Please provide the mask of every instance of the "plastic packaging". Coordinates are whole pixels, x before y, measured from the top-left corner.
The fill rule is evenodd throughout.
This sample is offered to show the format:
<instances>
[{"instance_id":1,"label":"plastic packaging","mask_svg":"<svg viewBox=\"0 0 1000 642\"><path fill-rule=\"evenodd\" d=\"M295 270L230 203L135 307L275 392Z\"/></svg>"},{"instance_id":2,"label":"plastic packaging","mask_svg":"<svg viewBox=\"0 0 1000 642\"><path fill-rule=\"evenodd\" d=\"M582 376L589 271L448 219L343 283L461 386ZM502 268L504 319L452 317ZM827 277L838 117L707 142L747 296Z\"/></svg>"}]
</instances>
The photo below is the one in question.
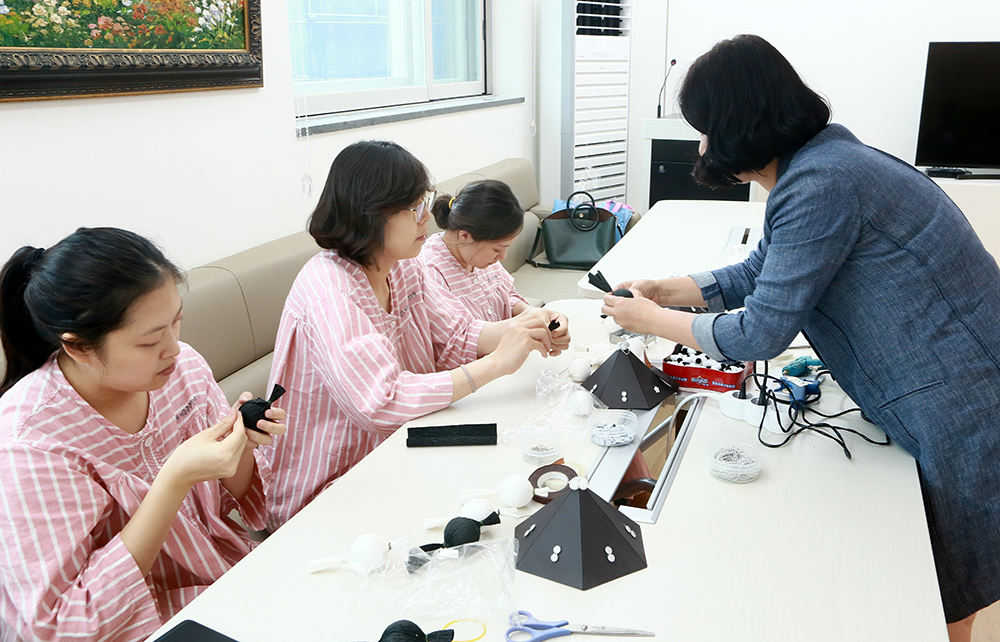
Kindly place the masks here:
<instances>
[{"instance_id":1,"label":"plastic packaging","mask_svg":"<svg viewBox=\"0 0 1000 642\"><path fill-rule=\"evenodd\" d=\"M448 621L454 619L474 619L482 622L503 621L513 609L513 590L517 545L515 538L498 538L438 550L429 555L422 566L411 573L389 573L365 576L359 589L359 597L367 603L378 602L387 619L407 619L415 621Z\"/></svg>"},{"instance_id":2,"label":"plastic packaging","mask_svg":"<svg viewBox=\"0 0 1000 642\"><path fill-rule=\"evenodd\" d=\"M601 446L618 446L628 444L633 440L637 430L638 422L637 417L633 412L625 410L601 410L591 415L588 421L592 441Z\"/></svg>"},{"instance_id":3,"label":"plastic packaging","mask_svg":"<svg viewBox=\"0 0 1000 642\"><path fill-rule=\"evenodd\" d=\"M587 416L596 410L606 408L605 404L578 385L568 379L551 371L542 371L536 382L536 398L523 425L506 428L499 437L505 445L524 438L547 438L562 441L569 439L585 440L588 436ZM573 395L578 392L586 393L590 400L589 405L580 403L581 397Z\"/></svg>"},{"instance_id":4,"label":"plastic packaging","mask_svg":"<svg viewBox=\"0 0 1000 642\"><path fill-rule=\"evenodd\" d=\"M560 458L561 454L560 444L555 440L544 438L530 438L522 442L522 453L525 460L529 463L538 466L549 464Z\"/></svg>"}]
</instances>

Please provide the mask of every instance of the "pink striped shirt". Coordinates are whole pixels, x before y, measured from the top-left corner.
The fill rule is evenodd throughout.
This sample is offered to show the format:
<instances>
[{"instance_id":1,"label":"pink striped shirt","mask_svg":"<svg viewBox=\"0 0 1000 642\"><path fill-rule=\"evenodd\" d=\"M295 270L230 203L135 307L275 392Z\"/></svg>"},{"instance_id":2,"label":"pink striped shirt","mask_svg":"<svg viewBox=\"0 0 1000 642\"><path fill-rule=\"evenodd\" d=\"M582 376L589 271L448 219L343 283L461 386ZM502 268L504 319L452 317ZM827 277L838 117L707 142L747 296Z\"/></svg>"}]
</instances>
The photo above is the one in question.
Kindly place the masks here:
<instances>
[{"instance_id":1,"label":"pink striped shirt","mask_svg":"<svg viewBox=\"0 0 1000 642\"><path fill-rule=\"evenodd\" d=\"M412 259L398 262L389 274L392 313L382 309L362 268L327 249L309 260L297 277L286 300L278 332L268 390L276 382L288 390L280 404L288 412L288 432L264 451L272 466L274 482L268 496L269 526L273 530L288 520L322 490L347 471L406 421L448 406L454 390L449 370L476 359L479 335L485 323L474 320L448 292L426 281L421 267Z\"/></svg>"},{"instance_id":2,"label":"pink striped shirt","mask_svg":"<svg viewBox=\"0 0 1000 642\"><path fill-rule=\"evenodd\" d=\"M164 462L181 442L217 422L229 408L204 359L183 343L175 371L163 388L150 393L147 424L134 436L116 427L96 412L68 382L54 358L16 384L0 400L0 573L0 640L141 640L148 636L252 549L245 532L227 516L235 508L251 528L264 528L264 485L270 473L260 457L250 492L238 503L218 481L197 484L185 499L150 573L144 578L118 534L139 506Z\"/></svg>"},{"instance_id":3,"label":"pink striped shirt","mask_svg":"<svg viewBox=\"0 0 1000 642\"><path fill-rule=\"evenodd\" d=\"M453 255L444 242L442 233L438 233L427 239L418 258L427 272L429 279L451 291L475 318L490 322L504 320L513 317L513 308L519 303L528 303L515 289L513 278L499 261L483 269L474 268L472 272L467 272Z\"/></svg>"}]
</instances>

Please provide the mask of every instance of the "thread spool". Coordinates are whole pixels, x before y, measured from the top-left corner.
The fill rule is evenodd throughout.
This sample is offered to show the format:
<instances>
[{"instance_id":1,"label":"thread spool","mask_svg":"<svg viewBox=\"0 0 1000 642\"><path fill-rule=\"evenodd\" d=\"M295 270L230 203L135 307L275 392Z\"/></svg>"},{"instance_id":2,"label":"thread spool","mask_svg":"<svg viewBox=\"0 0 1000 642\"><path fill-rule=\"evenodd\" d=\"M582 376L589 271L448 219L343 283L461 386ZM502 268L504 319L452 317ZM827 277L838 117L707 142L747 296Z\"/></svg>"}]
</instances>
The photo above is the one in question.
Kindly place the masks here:
<instances>
[{"instance_id":1,"label":"thread spool","mask_svg":"<svg viewBox=\"0 0 1000 642\"><path fill-rule=\"evenodd\" d=\"M550 464L550 465L539 467L529 476L528 480L533 489L545 487L545 482L553 478L565 480L563 487L555 491L550 490L546 495L541 495L535 494L534 499L537 503L546 504L552 501L567 489L571 480L578 477L576 470L565 465L559 464Z\"/></svg>"}]
</instances>

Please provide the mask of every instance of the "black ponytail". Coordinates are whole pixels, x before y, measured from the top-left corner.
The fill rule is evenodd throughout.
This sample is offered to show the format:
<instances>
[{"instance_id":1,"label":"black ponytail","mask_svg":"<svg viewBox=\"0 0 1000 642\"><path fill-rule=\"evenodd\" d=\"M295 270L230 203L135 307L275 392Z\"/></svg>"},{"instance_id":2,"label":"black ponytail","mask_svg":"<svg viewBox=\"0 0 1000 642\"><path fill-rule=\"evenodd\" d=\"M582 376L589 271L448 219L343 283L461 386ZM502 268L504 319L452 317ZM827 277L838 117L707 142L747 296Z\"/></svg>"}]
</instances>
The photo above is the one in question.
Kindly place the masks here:
<instances>
[{"instance_id":1,"label":"black ponytail","mask_svg":"<svg viewBox=\"0 0 1000 642\"><path fill-rule=\"evenodd\" d=\"M446 194L439 195L435 200L432 209L437 226L443 230L467 231L476 242L508 239L518 234L523 226L524 214L519 202L508 185L500 181L490 179L470 183L463 187L454 198Z\"/></svg>"},{"instance_id":2,"label":"black ponytail","mask_svg":"<svg viewBox=\"0 0 1000 642\"><path fill-rule=\"evenodd\" d=\"M99 350L108 334L128 323L128 312L136 300L160 287L168 277L180 283L184 275L150 241L134 233L115 228L81 228L48 250L24 247L16 251L0 273L0 336L7 364L0 390L1 396L19 380L39 367L62 345L62 334L74 334L79 348Z\"/></svg>"}]
</instances>

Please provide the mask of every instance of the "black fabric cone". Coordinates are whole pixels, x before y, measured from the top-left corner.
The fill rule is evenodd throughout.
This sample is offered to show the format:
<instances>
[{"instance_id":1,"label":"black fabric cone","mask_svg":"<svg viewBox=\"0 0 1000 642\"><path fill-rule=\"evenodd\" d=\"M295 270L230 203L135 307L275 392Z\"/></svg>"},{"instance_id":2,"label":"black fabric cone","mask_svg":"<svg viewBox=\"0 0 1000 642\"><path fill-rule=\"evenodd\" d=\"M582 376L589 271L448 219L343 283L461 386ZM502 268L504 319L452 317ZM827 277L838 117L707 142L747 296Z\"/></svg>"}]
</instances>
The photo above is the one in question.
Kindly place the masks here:
<instances>
[{"instance_id":1,"label":"black fabric cone","mask_svg":"<svg viewBox=\"0 0 1000 642\"><path fill-rule=\"evenodd\" d=\"M515 535L519 542L516 569L580 589L585 590L647 567L639 526L587 488L564 493L516 527Z\"/></svg>"},{"instance_id":2,"label":"black fabric cone","mask_svg":"<svg viewBox=\"0 0 1000 642\"><path fill-rule=\"evenodd\" d=\"M656 407L674 391L657 375L627 348L623 348L614 352L582 385L600 399L604 404L613 409L633 409L648 410Z\"/></svg>"}]
</instances>

